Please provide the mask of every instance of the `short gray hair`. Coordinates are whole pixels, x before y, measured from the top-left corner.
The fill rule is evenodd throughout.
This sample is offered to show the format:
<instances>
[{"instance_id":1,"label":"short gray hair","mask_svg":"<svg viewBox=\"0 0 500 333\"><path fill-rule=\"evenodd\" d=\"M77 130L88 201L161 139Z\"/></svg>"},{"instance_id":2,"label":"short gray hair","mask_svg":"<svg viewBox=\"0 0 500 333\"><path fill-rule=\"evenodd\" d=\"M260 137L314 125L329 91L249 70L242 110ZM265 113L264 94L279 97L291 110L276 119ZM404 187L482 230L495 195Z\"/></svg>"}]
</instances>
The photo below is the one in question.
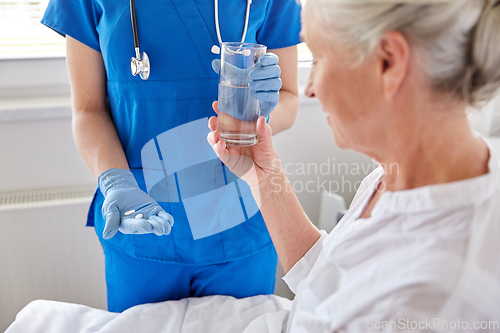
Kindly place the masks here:
<instances>
[{"instance_id":1,"label":"short gray hair","mask_svg":"<svg viewBox=\"0 0 500 333\"><path fill-rule=\"evenodd\" d=\"M343 41L357 55L356 59L361 62L372 52L382 36L389 31L399 31L405 36L410 44L424 60L419 63L433 88L439 91L456 93L467 105L478 106L492 99L500 87L500 1L484 0L308 0L306 11L312 13L324 37Z\"/></svg>"}]
</instances>

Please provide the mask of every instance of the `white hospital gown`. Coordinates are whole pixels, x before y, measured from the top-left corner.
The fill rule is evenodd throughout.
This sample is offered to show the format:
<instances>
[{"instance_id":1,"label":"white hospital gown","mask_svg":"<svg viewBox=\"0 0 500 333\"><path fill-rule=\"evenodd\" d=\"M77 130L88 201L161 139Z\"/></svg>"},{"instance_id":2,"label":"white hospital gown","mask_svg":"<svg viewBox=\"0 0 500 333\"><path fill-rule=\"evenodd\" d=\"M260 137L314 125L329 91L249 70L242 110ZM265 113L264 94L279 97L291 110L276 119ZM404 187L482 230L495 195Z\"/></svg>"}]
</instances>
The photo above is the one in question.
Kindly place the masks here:
<instances>
[{"instance_id":1,"label":"white hospital gown","mask_svg":"<svg viewBox=\"0 0 500 333\"><path fill-rule=\"evenodd\" d=\"M284 279L296 295L288 323L287 333L320 332L349 332L384 331L482 331L500 332L500 167L497 159L492 154L489 164L490 173L473 179L395 192L387 192L382 195L373 210L370 218L358 219L371 197L383 174L383 169L379 168L365 178L346 215L330 235L323 234L321 238L287 274Z\"/></svg>"}]
</instances>

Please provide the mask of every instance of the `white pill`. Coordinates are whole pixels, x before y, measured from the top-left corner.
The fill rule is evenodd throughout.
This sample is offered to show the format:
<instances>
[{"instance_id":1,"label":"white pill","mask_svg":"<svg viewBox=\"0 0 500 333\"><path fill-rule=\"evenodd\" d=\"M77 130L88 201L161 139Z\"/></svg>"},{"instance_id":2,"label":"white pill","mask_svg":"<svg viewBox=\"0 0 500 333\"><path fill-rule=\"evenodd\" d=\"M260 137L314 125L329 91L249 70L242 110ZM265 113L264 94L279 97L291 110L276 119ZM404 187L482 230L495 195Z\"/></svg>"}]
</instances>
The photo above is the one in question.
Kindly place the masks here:
<instances>
[{"instance_id":1,"label":"white pill","mask_svg":"<svg viewBox=\"0 0 500 333\"><path fill-rule=\"evenodd\" d=\"M140 219L144 216L142 214L138 214L134 217L137 219Z\"/></svg>"},{"instance_id":2,"label":"white pill","mask_svg":"<svg viewBox=\"0 0 500 333\"><path fill-rule=\"evenodd\" d=\"M126 212L123 214L126 216L133 214L135 211L136 210L131 210Z\"/></svg>"}]
</instances>

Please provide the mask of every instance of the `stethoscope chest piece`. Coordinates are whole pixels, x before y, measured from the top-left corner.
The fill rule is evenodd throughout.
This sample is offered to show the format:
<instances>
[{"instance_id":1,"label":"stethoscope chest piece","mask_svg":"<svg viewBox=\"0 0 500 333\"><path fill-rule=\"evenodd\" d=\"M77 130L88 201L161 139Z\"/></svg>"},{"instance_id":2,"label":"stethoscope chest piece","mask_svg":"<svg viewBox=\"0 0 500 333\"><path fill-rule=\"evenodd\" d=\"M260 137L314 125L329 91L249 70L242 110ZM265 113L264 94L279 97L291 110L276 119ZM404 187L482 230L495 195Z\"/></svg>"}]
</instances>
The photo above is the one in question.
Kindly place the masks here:
<instances>
[{"instance_id":1,"label":"stethoscope chest piece","mask_svg":"<svg viewBox=\"0 0 500 333\"><path fill-rule=\"evenodd\" d=\"M150 65L149 58L146 52L142 52L142 58L140 53L136 51L136 57L132 57L130 63L130 67L132 75L136 76L138 73L141 78L141 79L146 80L149 78L150 72Z\"/></svg>"}]
</instances>

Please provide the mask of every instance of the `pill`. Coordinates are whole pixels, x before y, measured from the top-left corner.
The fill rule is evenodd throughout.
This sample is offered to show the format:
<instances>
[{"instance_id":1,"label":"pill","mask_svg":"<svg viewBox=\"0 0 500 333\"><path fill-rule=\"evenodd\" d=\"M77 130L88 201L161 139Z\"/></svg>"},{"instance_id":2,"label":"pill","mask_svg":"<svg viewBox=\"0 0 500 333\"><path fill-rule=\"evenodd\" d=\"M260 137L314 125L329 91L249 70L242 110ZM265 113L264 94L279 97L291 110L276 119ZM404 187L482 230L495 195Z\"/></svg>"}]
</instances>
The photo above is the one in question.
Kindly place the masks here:
<instances>
[{"instance_id":1,"label":"pill","mask_svg":"<svg viewBox=\"0 0 500 333\"><path fill-rule=\"evenodd\" d=\"M135 210L132 210L125 212L124 215L127 216L135 212Z\"/></svg>"},{"instance_id":2,"label":"pill","mask_svg":"<svg viewBox=\"0 0 500 333\"><path fill-rule=\"evenodd\" d=\"M134 217L137 219L140 219L144 216L142 214L138 214Z\"/></svg>"}]
</instances>

